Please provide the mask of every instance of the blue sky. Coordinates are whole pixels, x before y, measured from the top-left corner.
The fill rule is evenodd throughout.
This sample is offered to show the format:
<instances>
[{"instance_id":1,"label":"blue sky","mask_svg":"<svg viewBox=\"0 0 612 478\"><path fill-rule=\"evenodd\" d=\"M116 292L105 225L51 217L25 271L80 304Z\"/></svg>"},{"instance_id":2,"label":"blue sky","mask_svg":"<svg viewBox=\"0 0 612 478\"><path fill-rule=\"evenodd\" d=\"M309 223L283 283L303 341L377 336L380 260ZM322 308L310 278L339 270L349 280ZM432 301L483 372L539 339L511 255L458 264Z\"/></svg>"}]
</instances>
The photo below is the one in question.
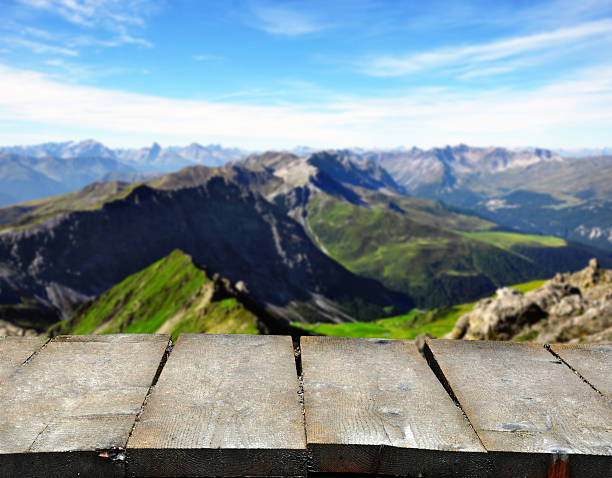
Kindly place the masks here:
<instances>
[{"instance_id":1,"label":"blue sky","mask_svg":"<svg viewBox=\"0 0 612 478\"><path fill-rule=\"evenodd\" d=\"M567 148L611 146L612 133L612 1L523 1L433 2L366 0L307 1L215 0L0 0L0 144L33 143L94 137L112 146L141 146L157 140L163 144L214 143L256 149L286 148L301 145L317 147L360 147L433 146L460 144Z\"/></svg>"}]
</instances>

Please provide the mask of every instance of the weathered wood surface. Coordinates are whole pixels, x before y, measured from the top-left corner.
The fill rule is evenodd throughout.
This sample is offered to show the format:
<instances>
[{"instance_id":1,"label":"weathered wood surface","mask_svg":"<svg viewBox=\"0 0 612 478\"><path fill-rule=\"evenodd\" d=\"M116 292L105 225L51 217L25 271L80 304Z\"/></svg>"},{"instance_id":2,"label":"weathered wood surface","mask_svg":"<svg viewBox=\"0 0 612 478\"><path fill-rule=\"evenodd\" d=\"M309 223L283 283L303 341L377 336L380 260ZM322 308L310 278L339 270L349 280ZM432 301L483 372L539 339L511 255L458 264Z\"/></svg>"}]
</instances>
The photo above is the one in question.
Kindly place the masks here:
<instances>
[{"instance_id":1,"label":"weathered wood surface","mask_svg":"<svg viewBox=\"0 0 612 478\"><path fill-rule=\"evenodd\" d=\"M434 359L441 373L474 427L486 449L497 454L495 476L522 477L548 477L553 466L567 467L570 476L609 477L612 469L612 408L609 402L578 377L571 369L540 345L502 342L427 340L426 354ZM552 464L566 455L570 456L565 464ZM592 460L593 455L601 456Z\"/></svg>"},{"instance_id":2,"label":"weathered wood surface","mask_svg":"<svg viewBox=\"0 0 612 478\"><path fill-rule=\"evenodd\" d=\"M30 357L46 343L47 339L39 337L0 337L0 383L10 376L14 372Z\"/></svg>"},{"instance_id":3,"label":"weathered wood surface","mask_svg":"<svg viewBox=\"0 0 612 478\"><path fill-rule=\"evenodd\" d=\"M0 384L0 475L20 477L35 476L55 477L84 476L123 476L125 472L120 450L125 447L136 417L139 412L165 352L169 336L141 335L117 335L113 336L60 336L49 342L35 357ZM109 458L109 454L120 458L116 460Z\"/></svg>"},{"instance_id":4,"label":"weathered wood surface","mask_svg":"<svg viewBox=\"0 0 612 478\"><path fill-rule=\"evenodd\" d=\"M128 444L128 473L132 476L299 476L305 474L307 456L302 413L299 401L297 378L291 338L279 336L211 335L183 334L178 339Z\"/></svg>"},{"instance_id":5,"label":"weathered wood surface","mask_svg":"<svg viewBox=\"0 0 612 478\"><path fill-rule=\"evenodd\" d=\"M612 344L557 344L550 346L551 350L562 358L569 366L575 370L595 388L610 399L612 399Z\"/></svg>"},{"instance_id":6,"label":"weathered wood surface","mask_svg":"<svg viewBox=\"0 0 612 478\"><path fill-rule=\"evenodd\" d=\"M305 422L299 402L297 371L290 337L262 336L182 335L164 363L169 336L138 335L64 336L53 339L0 337L0 477L131 476L302 476L307 474L306 464L321 477L333 472L390 474L437 477L538 478L611 478L612 465L612 345L552 345L549 352L542 345L495 342L429 340L426 348L429 364L419 355L411 341L302 337L302 363L304 378ZM158 384L151 388L155 375L162 370ZM455 396L468 418L450 398Z\"/></svg>"},{"instance_id":7,"label":"weathered wood surface","mask_svg":"<svg viewBox=\"0 0 612 478\"><path fill-rule=\"evenodd\" d=\"M486 452L468 422L450 398L412 342L396 340L317 337L301 337L301 343L305 417L308 445L312 453L312 467L314 471L384 473L417 476L481 476Z\"/></svg>"}]
</instances>

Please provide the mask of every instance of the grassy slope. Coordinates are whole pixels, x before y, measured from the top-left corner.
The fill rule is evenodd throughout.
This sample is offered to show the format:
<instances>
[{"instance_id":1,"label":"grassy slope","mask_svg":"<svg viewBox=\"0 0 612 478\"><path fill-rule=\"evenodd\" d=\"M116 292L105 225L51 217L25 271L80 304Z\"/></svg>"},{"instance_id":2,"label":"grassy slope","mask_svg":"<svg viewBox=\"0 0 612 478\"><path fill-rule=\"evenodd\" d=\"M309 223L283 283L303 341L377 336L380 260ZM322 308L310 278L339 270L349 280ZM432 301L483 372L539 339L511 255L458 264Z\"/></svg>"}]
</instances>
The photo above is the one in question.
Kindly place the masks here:
<instances>
[{"instance_id":1,"label":"grassy slope","mask_svg":"<svg viewBox=\"0 0 612 478\"><path fill-rule=\"evenodd\" d=\"M411 219L409 213L403 215L387 209L370 209L357 206L328 197L314 197L309 207L309 224L316 238L333 258L355 273L378 280L391 289L406 293L414 299L420 307L430 308L477 298L492 292L496 287L525 281L539 276L539 268L530 258L512 248L520 245L526 248L558 246L565 245L564 241L554 238L485 231L461 233L422 224Z\"/></svg>"},{"instance_id":2,"label":"grassy slope","mask_svg":"<svg viewBox=\"0 0 612 478\"><path fill-rule=\"evenodd\" d=\"M440 337L451 331L459 317L472 310L477 302L472 302L433 310L426 312L413 311L408 314L396 317L381 319L371 322L359 322L339 324L304 324L294 323L293 325L317 334L331 336L404 339L413 339L420 334L427 333L435 337ZM524 293L541 287L545 281L539 280L511 286Z\"/></svg>"},{"instance_id":3,"label":"grassy slope","mask_svg":"<svg viewBox=\"0 0 612 478\"><path fill-rule=\"evenodd\" d=\"M552 236L544 236L529 234L523 234L506 232L486 231L480 231L478 232L466 232L462 233L464 236L484 242L503 249L510 250L515 246L534 247L544 246L545 247L562 247L567 246L567 242L560 238Z\"/></svg>"},{"instance_id":4,"label":"grassy slope","mask_svg":"<svg viewBox=\"0 0 612 478\"><path fill-rule=\"evenodd\" d=\"M81 306L72 317L56 325L56 331L60 333L80 334L101 333L155 333L161 330L174 336L180 333L257 333L256 317L248 311L234 298L225 298L221 300L211 300L214 284L202 270L193 265L190 257L178 250L145 269L130 276L92 301Z\"/></svg>"}]
</instances>

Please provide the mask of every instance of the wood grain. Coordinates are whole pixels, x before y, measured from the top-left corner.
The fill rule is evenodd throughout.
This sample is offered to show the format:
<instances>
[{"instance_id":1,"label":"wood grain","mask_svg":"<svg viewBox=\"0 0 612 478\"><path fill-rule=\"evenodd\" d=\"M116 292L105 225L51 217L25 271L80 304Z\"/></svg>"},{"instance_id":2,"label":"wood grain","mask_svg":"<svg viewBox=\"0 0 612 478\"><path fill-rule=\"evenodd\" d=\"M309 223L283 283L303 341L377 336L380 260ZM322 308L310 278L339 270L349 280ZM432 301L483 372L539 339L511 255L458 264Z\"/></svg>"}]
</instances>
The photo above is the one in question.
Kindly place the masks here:
<instances>
[{"instance_id":1,"label":"wood grain","mask_svg":"<svg viewBox=\"0 0 612 478\"><path fill-rule=\"evenodd\" d=\"M512 476L547 477L555 462L569 455L568 468L575 471L571 476L608 477L612 466L612 408L607 400L585 383L568 367L540 345L502 342L439 340L427 340L426 353L435 363L473 425L488 452L499 452L497 476ZM602 455L598 460L588 460L593 455ZM587 468L575 470L578 465Z\"/></svg>"},{"instance_id":2,"label":"wood grain","mask_svg":"<svg viewBox=\"0 0 612 478\"><path fill-rule=\"evenodd\" d=\"M612 344L556 344L550 346L551 350L562 358L569 366L575 370L595 388L610 399L612 399Z\"/></svg>"},{"instance_id":3,"label":"wood grain","mask_svg":"<svg viewBox=\"0 0 612 478\"><path fill-rule=\"evenodd\" d=\"M0 468L3 476L123 476L125 463L100 456L111 450L125 447L136 417L139 412L168 344L169 336L153 335L120 335L116 336L85 336L59 337L51 341L29 362L0 384L0 401L3 410L0 416Z\"/></svg>"},{"instance_id":4,"label":"wood grain","mask_svg":"<svg viewBox=\"0 0 612 478\"><path fill-rule=\"evenodd\" d=\"M47 342L47 338L37 337L18 337L10 336L6 337L2 336L0 339L0 383L10 376L14 372L30 357Z\"/></svg>"},{"instance_id":5,"label":"wood grain","mask_svg":"<svg viewBox=\"0 0 612 478\"><path fill-rule=\"evenodd\" d=\"M379 473L430 476L477 476L477 464L482 464L485 451L468 422L450 398L412 342L395 340L318 337L301 337L305 416L308 445L313 455L313 470L323 472Z\"/></svg>"},{"instance_id":6,"label":"wood grain","mask_svg":"<svg viewBox=\"0 0 612 478\"><path fill-rule=\"evenodd\" d=\"M128 444L128 471L131 476L300 476L305 474L306 448L302 415L298 394L298 385L291 338L280 336L182 334L175 345Z\"/></svg>"}]
</instances>

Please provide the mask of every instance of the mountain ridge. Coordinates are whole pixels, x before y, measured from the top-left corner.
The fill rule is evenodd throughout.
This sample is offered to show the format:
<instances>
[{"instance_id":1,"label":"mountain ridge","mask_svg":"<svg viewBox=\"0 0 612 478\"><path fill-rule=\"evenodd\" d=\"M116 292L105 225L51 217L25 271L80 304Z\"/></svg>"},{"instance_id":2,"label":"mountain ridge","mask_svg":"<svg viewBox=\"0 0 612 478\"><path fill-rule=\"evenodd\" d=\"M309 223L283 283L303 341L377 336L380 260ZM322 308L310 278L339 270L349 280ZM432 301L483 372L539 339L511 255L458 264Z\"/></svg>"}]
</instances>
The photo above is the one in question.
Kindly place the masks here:
<instances>
[{"instance_id":1,"label":"mountain ridge","mask_svg":"<svg viewBox=\"0 0 612 478\"><path fill-rule=\"evenodd\" d=\"M210 273L206 267L196 264L190 256L176 249L167 256L126 278L121 282L94 298L79 305L69 318L53 325L46 333L51 336L62 334L123 333L170 333L175 338L181 333L295 333L292 329L266 314L264 309L253 302L243 291L243 283L232 284L226 279Z\"/></svg>"},{"instance_id":2,"label":"mountain ridge","mask_svg":"<svg viewBox=\"0 0 612 478\"><path fill-rule=\"evenodd\" d=\"M125 197L105 203L98 209L59 213L25 228L5 231L0 234L0 255L7 258L0 269L0 303L17 303L25 295L69 313L73 302L77 303L98 294L178 248L193 256L195 260L221 273L233 282L243 281L254 296L274 315L282 319L316 317L320 320L351 320L351 316L367 318L382 314L385 307L394 305L405 311L412 306L411 300L401 294L389 291L376 282L353 275L317 249L306 236L301 227L274 206L252 192L220 177L212 177L203 186L174 190L159 190L143 184L132 189Z\"/></svg>"}]
</instances>

